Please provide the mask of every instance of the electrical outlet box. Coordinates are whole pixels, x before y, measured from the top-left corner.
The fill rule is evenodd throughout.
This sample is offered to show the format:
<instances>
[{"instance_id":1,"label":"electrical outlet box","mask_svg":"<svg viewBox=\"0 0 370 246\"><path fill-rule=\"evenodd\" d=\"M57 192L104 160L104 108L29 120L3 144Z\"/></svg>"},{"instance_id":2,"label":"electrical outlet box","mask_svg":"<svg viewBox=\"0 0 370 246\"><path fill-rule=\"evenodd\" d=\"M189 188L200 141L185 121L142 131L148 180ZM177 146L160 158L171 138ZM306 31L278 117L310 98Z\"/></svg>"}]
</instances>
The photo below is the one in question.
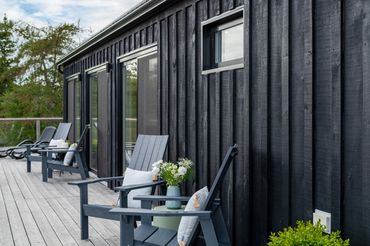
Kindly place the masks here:
<instances>
[{"instance_id":1,"label":"electrical outlet box","mask_svg":"<svg viewBox=\"0 0 370 246\"><path fill-rule=\"evenodd\" d=\"M313 224L317 224L318 222L322 225L326 227L325 232L329 234L331 233L331 213L326 212L316 209L315 210L313 214Z\"/></svg>"}]
</instances>

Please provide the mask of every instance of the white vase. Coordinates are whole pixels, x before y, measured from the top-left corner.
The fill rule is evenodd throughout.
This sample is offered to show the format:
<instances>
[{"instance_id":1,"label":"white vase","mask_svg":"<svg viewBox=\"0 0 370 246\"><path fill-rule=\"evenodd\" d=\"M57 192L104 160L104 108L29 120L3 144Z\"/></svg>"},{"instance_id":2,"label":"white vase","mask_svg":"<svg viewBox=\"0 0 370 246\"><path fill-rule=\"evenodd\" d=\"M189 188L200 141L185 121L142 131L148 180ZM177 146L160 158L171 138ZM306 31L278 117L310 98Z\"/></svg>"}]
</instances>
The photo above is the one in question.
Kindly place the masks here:
<instances>
[{"instance_id":1,"label":"white vase","mask_svg":"<svg viewBox=\"0 0 370 246\"><path fill-rule=\"evenodd\" d=\"M180 196L180 187L178 186L168 186L166 196L173 196L177 197ZM169 209L177 209L181 208L181 201L173 201L169 200L165 202L166 207Z\"/></svg>"}]
</instances>

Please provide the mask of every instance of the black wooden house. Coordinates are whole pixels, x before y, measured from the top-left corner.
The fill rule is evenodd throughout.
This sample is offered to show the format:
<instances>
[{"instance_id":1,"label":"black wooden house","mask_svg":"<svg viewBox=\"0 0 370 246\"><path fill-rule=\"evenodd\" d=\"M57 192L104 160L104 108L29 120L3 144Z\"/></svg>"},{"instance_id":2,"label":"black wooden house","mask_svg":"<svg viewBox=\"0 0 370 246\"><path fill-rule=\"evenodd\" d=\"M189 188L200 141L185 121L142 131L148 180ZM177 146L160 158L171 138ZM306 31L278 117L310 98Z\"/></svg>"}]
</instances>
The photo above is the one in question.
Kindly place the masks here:
<instances>
[{"instance_id":1,"label":"black wooden house","mask_svg":"<svg viewBox=\"0 0 370 246\"><path fill-rule=\"evenodd\" d=\"M360 0L146 0L85 42L59 61L59 68L65 79L65 120L73 123L71 138L78 138L81 129L86 122L92 125L88 149L89 168L100 176L122 175L125 165L126 155L129 155L138 133L155 134L170 134L167 159L174 160L180 157L188 157L196 163L196 177L185 188L186 194L211 183L216 174L220 160L228 147L235 142L240 146L240 152L222 190L223 208L234 245L265 245L270 232L294 223L299 219L312 219L313 210L318 209L331 213L333 230L340 229L345 237L349 237L352 245L370 245L370 1Z\"/></svg>"}]
</instances>

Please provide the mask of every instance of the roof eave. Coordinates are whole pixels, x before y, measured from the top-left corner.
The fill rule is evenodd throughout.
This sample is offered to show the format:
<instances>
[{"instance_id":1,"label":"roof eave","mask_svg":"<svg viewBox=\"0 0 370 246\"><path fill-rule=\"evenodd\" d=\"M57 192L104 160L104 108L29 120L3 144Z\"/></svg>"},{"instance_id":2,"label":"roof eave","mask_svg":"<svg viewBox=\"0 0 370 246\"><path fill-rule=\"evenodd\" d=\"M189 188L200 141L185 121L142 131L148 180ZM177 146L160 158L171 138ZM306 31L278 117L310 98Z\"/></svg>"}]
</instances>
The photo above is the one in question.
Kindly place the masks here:
<instances>
[{"instance_id":1,"label":"roof eave","mask_svg":"<svg viewBox=\"0 0 370 246\"><path fill-rule=\"evenodd\" d=\"M122 29L144 15L168 1L169 0L145 0L137 5L133 8L127 12L97 33L90 38L83 42L83 43L66 55L60 58L57 62L57 67L60 72L62 72L61 66L76 57L82 54L91 47L108 38L113 35L117 31Z\"/></svg>"}]
</instances>

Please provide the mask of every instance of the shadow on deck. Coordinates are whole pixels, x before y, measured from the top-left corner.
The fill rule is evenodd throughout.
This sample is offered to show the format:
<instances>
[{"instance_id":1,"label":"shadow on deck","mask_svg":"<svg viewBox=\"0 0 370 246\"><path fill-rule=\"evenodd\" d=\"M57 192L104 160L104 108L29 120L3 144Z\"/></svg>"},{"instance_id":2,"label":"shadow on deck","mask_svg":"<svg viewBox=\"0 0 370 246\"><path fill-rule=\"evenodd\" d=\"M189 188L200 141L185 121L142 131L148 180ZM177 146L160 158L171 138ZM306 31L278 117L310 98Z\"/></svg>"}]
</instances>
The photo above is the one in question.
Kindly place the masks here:
<instances>
[{"instance_id":1,"label":"shadow on deck","mask_svg":"<svg viewBox=\"0 0 370 246\"><path fill-rule=\"evenodd\" d=\"M58 173L54 173L54 178L45 183L41 182L41 166L36 163L32 166L32 173L26 173L26 164L24 160L18 161L6 158L0 160L0 246L24 245L119 245L119 222L112 221L94 218L90 218L90 240L80 240L79 221L79 192L78 187L68 185L67 181L80 180L80 175L65 173L60 177ZM89 201L92 203L111 205L117 201L118 194L111 191L104 185L98 183L89 186Z\"/></svg>"}]
</instances>

